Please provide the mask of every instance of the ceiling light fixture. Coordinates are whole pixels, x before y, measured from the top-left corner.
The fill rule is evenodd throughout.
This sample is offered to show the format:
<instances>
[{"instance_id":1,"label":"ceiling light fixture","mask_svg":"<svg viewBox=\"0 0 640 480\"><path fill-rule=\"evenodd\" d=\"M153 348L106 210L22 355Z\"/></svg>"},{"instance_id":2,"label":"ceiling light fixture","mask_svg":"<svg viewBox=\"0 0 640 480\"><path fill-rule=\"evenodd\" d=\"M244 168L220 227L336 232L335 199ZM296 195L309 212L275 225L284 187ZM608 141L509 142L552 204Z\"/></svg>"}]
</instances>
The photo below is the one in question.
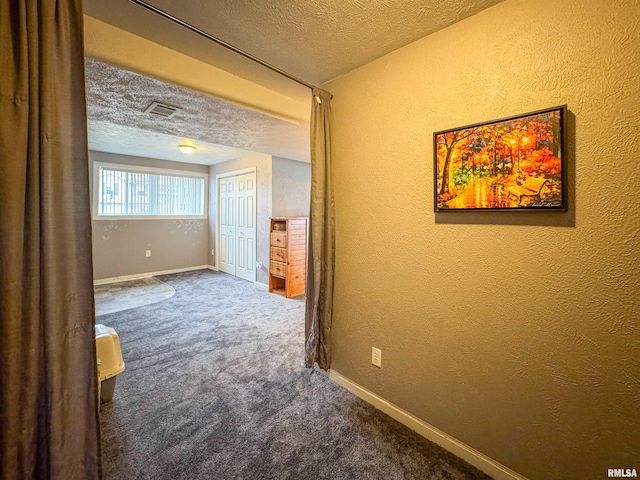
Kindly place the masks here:
<instances>
[{"instance_id":1,"label":"ceiling light fixture","mask_svg":"<svg viewBox=\"0 0 640 480\"><path fill-rule=\"evenodd\" d=\"M196 149L194 146L190 145L182 144L184 145L178 145L179 150L183 153L185 154L189 154L193 153Z\"/></svg>"}]
</instances>

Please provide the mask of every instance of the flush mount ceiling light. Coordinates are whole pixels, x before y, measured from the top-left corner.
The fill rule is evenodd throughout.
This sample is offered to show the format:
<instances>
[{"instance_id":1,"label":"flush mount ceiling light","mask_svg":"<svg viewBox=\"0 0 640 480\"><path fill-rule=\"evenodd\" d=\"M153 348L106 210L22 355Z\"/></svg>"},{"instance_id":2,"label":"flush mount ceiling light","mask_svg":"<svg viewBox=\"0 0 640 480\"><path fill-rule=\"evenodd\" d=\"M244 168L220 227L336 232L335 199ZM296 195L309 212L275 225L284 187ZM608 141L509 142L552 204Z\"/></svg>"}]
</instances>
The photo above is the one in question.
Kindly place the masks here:
<instances>
[{"instance_id":1,"label":"flush mount ceiling light","mask_svg":"<svg viewBox=\"0 0 640 480\"><path fill-rule=\"evenodd\" d=\"M183 145L178 145L179 150L183 153L186 154L192 154L196 149L194 146L185 144L181 144Z\"/></svg>"}]
</instances>

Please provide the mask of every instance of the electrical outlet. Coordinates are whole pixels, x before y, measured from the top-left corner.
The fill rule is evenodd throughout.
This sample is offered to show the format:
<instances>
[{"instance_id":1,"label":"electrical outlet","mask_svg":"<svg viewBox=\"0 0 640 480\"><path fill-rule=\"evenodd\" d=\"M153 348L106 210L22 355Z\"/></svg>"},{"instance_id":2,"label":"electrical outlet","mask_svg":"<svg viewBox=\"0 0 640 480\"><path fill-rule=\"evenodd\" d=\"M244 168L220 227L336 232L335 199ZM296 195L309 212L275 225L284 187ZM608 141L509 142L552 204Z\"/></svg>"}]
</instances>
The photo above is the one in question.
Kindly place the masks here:
<instances>
[{"instance_id":1,"label":"electrical outlet","mask_svg":"<svg viewBox=\"0 0 640 480\"><path fill-rule=\"evenodd\" d=\"M211 256L214 256L214 249L212 249L211 252Z\"/></svg>"},{"instance_id":2,"label":"electrical outlet","mask_svg":"<svg viewBox=\"0 0 640 480\"><path fill-rule=\"evenodd\" d=\"M151 250L146 250L145 255L146 253L146 257L151 257Z\"/></svg>"},{"instance_id":3,"label":"electrical outlet","mask_svg":"<svg viewBox=\"0 0 640 480\"><path fill-rule=\"evenodd\" d=\"M372 356L371 363L375 366L381 368L381 350L377 348L373 347L372 348Z\"/></svg>"}]
</instances>

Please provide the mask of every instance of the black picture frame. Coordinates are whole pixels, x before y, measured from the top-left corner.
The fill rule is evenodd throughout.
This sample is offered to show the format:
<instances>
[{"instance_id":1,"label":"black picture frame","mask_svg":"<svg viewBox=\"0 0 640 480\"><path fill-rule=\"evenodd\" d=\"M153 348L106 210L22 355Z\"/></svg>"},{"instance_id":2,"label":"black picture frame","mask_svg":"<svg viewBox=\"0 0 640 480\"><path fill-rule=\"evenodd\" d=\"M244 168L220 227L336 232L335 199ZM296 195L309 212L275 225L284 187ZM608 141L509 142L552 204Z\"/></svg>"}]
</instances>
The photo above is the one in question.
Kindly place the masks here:
<instances>
[{"instance_id":1,"label":"black picture frame","mask_svg":"<svg viewBox=\"0 0 640 480\"><path fill-rule=\"evenodd\" d=\"M434 132L433 136L434 160L434 209L435 213L463 211L567 211L567 188L565 128L567 105L554 107L495 120Z\"/></svg>"}]
</instances>

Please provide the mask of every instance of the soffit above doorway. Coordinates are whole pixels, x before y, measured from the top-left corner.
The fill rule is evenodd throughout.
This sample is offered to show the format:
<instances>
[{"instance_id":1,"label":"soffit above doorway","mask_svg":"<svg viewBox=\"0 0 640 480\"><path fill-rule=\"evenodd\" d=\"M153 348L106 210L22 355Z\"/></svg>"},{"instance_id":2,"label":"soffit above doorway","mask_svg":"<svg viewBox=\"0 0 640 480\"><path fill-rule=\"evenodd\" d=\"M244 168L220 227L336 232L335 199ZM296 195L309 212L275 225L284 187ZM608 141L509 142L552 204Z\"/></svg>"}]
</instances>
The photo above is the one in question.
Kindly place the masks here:
<instances>
[{"instance_id":1,"label":"soffit above doorway","mask_svg":"<svg viewBox=\"0 0 640 480\"><path fill-rule=\"evenodd\" d=\"M291 0L285 1L185 0L178 2L171 0L146 0L151 4L307 82L320 85L384 55L503 1L501 0ZM308 100L308 90L233 53L127 0L83 0L85 13L90 16L265 86L303 102Z\"/></svg>"},{"instance_id":2,"label":"soffit above doorway","mask_svg":"<svg viewBox=\"0 0 640 480\"><path fill-rule=\"evenodd\" d=\"M89 138L89 148L98 151L210 165L255 152L309 162L309 135L308 126L298 125L174 85L150 78L95 60L87 58L85 63ZM144 113L153 102L159 102L180 109L170 118ZM198 150L192 155L183 155L176 147L186 139L192 139Z\"/></svg>"}]
</instances>

